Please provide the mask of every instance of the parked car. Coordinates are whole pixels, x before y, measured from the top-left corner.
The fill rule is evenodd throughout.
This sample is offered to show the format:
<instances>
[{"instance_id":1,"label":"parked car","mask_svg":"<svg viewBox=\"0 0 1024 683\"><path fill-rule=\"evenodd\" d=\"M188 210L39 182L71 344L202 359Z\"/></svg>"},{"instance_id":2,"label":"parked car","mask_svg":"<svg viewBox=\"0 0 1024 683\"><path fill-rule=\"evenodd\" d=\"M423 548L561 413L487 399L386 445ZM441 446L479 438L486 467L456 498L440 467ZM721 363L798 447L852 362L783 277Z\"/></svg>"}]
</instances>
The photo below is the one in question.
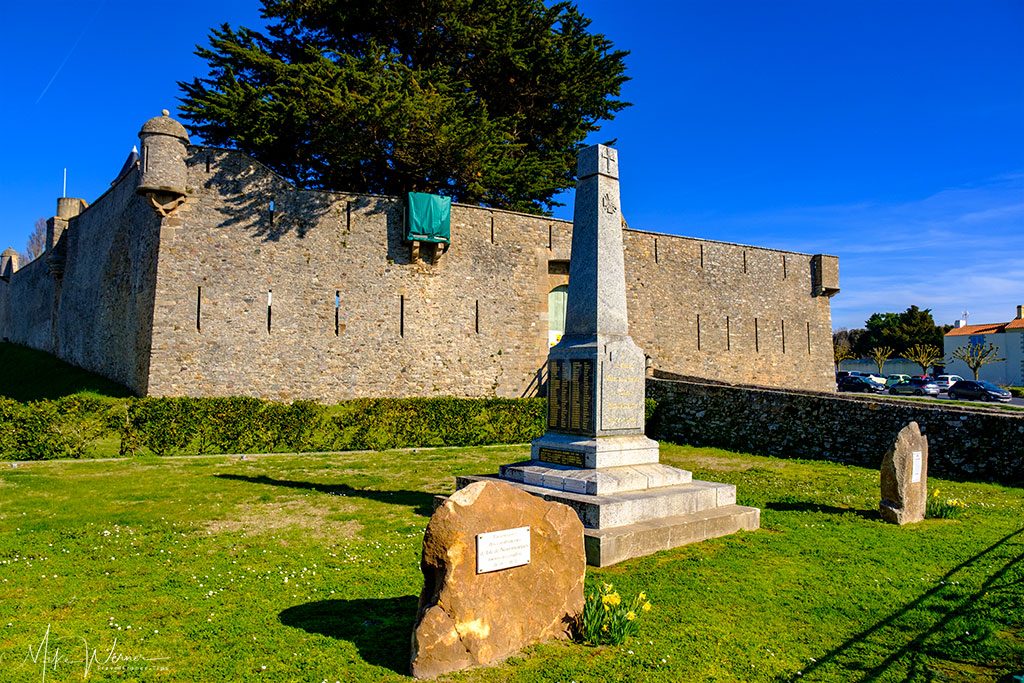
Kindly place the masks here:
<instances>
[{"instance_id":1,"label":"parked car","mask_svg":"<svg viewBox=\"0 0 1024 683\"><path fill-rule=\"evenodd\" d=\"M851 376L855 376L864 378L876 383L884 386L886 382L885 378L875 374L871 373L856 371L852 371L848 373Z\"/></svg>"},{"instance_id":2,"label":"parked car","mask_svg":"<svg viewBox=\"0 0 1024 683\"><path fill-rule=\"evenodd\" d=\"M886 385L890 387L894 386L902 382L904 382L910 379L910 376L905 374L889 374L886 378Z\"/></svg>"},{"instance_id":3,"label":"parked car","mask_svg":"<svg viewBox=\"0 0 1024 683\"><path fill-rule=\"evenodd\" d=\"M862 376L851 375L840 379L837 385L837 391L873 393L883 393L886 389L884 384L880 384Z\"/></svg>"},{"instance_id":4,"label":"parked car","mask_svg":"<svg viewBox=\"0 0 1024 683\"><path fill-rule=\"evenodd\" d=\"M1010 392L988 381L960 380L948 389L948 394L951 399L958 399L1009 402L1013 396Z\"/></svg>"},{"instance_id":5,"label":"parked car","mask_svg":"<svg viewBox=\"0 0 1024 683\"><path fill-rule=\"evenodd\" d=\"M964 378L958 375L943 374L938 376L935 381L941 392L947 392L950 387L957 382L965 380Z\"/></svg>"},{"instance_id":6,"label":"parked car","mask_svg":"<svg viewBox=\"0 0 1024 683\"><path fill-rule=\"evenodd\" d=\"M910 378L907 381L901 382L889 388L889 393L895 395L917 395L922 396L926 395L933 396L938 396L940 393L939 387L930 379Z\"/></svg>"}]
</instances>

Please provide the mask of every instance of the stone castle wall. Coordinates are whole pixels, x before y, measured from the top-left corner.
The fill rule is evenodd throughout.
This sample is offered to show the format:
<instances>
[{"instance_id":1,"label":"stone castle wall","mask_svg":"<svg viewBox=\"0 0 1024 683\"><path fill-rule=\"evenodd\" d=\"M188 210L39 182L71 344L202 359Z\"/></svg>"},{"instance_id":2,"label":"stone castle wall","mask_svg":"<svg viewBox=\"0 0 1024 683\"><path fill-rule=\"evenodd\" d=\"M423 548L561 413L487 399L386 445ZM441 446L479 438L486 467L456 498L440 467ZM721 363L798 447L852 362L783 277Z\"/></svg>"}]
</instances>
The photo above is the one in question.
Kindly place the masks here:
<instances>
[{"instance_id":1,"label":"stone castle wall","mask_svg":"<svg viewBox=\"0 0 1024 683\"><path fill-rule=\"evenodd\" d=\"M108 192L71 222L63 237L66 251L56 324L55 353L64 360L112 379L139 393L146 393L148 379L150 338L160 220L145 198L136 194L137 172L132 171L120 179Z\"/></svg>"},{"instance_id":2,"label":"stone castle wall","mask_svg":"<svg viewBox=\"0 0 1024 683\"><path fill-rule=\"evenodd\" d=\"M995 481L1011 485L1024 484L1024 461L1021 457L1024 434L1024 415L1004 410L941 405L882 398L709 384L648 378L647 395L657 401L657 409L648 430L653 438L698 446L710 446L770 456L824 459L877 469L899 431L911 421L916 421L929 441L928 471L930 475L959 479Z\"/></svg>"},{"instance_id":3,"label":"stone castle wall","mask_svg":"<svg viewBox=\"0 0 1024 683\"><path fill-rule=\"evenodd\" d=\"M10 277L5 296L0 289L0 298L7 301L0 309L1 335L13 342L49 352L73 364L119 382L139 393L147 392L149 335L155 278L159 221L144 199L135 194L137 175L134 171L119 179L97 202L69 221L56 246Z\"/></svg>"},{"instance_id":4,"label":"stone castle wall","mask_svg":"<svg viewBox=\"0 0 1024 683\"><path fill-rule=\"evenodd\" d=\"M0 336L47 351L150 395L250 395L282 399L306 398L329 401L362 396L523 396L539 392L548 350L548 293L567 281L571 222L464 205L453 205L451 248L412 247L404 241L402 203L394 198L298 191L257 162L238 152L188 146L186 200L163 217L151 198L135 194L139 173L134 169L69 225L61 240L66 253L63 280L49 277L35 263L0 285ZM624 236L630 332L658 369L726 381L833 390L829 298L813 295L813 256L630 230ZM27 310L24 322L2 313L5 306Z\"/></svg>"},{"instance_id":5,"label":"stone castle wall","mask_svg":"<svg viewBox=\"0 0 1024 683\"><path fill-rule=\"evenodd\" d=\"M23 266L6 281L0 280L0 338L42 350L53 352L52 323L57 290L55 280L50 274L43 255Z\"/></svg>"}]
</instances>

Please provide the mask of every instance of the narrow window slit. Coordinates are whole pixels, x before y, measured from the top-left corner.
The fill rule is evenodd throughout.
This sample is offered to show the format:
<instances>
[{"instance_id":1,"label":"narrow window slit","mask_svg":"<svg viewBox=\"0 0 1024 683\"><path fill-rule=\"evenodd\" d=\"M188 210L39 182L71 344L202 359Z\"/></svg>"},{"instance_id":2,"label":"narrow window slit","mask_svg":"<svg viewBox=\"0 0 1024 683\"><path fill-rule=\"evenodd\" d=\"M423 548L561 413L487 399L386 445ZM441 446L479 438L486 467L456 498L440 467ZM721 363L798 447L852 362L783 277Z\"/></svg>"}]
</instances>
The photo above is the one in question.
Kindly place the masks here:
<instances>
[{"instance_id":1,"label":"narrow window slit","mask_svg":"<svg viewBox=\"0 0 1024 683\"><path fill-rule=\"evenodd\" d=\"M479 300L475 300L475 333L480 334L480 313Z\"/></svg>"},{"instance_id":2,"label":"narrow window slit","mask_svg":"<svg viewBox=\"0 0 1024 683\"><path fill-rule=\"evenodd\" d=\"M493 213L490 216L490 241L493 245L495 242L495 221Z\"/></svg>"},{"instance_id":3,"label":"narrow window slit","mask_svg":"<svg viewBox=\"0 0 1024 683\"><path fill-rule=\"evenodd\" d=\"M809 355L811 352L811 327L808 321L806 325L807 335L807 349Z\"/></svg>"},{"instance_id":4,"label":"narrow window slit","mask_svg":"<svg viewBox=\"0 0 1024 683\"><path fill-rule=\"evenodd\" d=\"M782 257L783 275L783 279L786 279L788 275L787 270L787 260L786 255L783 255Z\"/></svg>"},{"instance_id":5,"label":"narrow window slit","mask_svg":"<svg viewBox=\"0 0 1024 683\"><path fill-rule=\"evenodd\" d=\"M400 336L404 338L404 318L405 308L404 295L400 295L400 324L399 328Z\"/></svg>"},{"instance_id":6,"label":"narrow window slit","mask_svg":"<svg viewBox=\"0 0 1024 683\"><path fill-rule=\"evenodd\" d=\"M352 201L346 201L346 231L349 232L351 231L351 218L352 210L351 212L352 205Z\"/></svg>"},{"instance_id":7,"label":"narrow window slit","mask_svg":"<svg viewBox=\"0 0 1024 683\"><path fill-rule=\"evenodd\" d=\"M201 332L201 316L202 294L202 287L198 285L197 289L196 308L196 326L197 332Z\"/></svg>"},{"instance_id":8,"label":"narrow window slit","mask_svg":"<svg viewBox=\"0 0 1024 683\"><path fill-rule=\"evenodd\" d=\"M205 157L205 170L208 174L209 173L211 169L211 157L208 153Z\"/></svg>"},{"instance_id":9,"label":"narrow window slit","mask_svg":"<svg viewBox=\"0 0 1024 683\"><path fill-rule=\"evenodd\" d=\"M786 338L785 323L784 319L780 321L781 323L781 331L782 353L785 354L786 352Z\"/></svg>"},{"instance_id":10,"label":"narrow window slit","mask_svg":"<svg viewBox=\"0 0 1024 683\"><path fill-rule=\"evenodd\" d=\"M548 230L548 248L550 251L553 247L553 225L549 223Z\"/></svg>"},{"instance_id":11,"label":"narrow window slit","mask_svg":"<svg viewBox=\"0 0 1024 683\"><path fill-rule=\"evenodd\" d=\"M702 243L700 246L700 267L704 269L704 247Z\"/></svg>"},{"instance_id":12,"label":"narrow window slit","mask_svg":"<svg viewBox=\"0 0 1024 683\"><path fill-rule=\"evenodd\" d=\"M656 265L659 261L658 240L656 237L654 240L654 258Z\"/></svg>"},{"instance_id":13,"label":"narrow window slit","mask_svg":"<svg viewBox=\"0 0 1024 683\"><path fill-rule=\"evenodd\" d=\"M267 297L267 332L270 333L272 328L272 290L268 290Z\"/></svg>"},{"instance_id":14,"label":"narrow window slit","mask_svg":"<svg viewBox=\"0 0 1024 683\"><path fill-rule=\"evenodd\" d=\"M696 319L696 332L697 350L700 351L701 349L701 321L700 316L701 315L697 314Z\"/></svg>"},{"instance_id":15,"label":"narrow window slit","mask_svg":"<svg viewBox=\"0 0 1024 683\"><path fill-rule=\"evenodd\" d=\"M334 303L335 307L334 331L336 336L340 336L340 290L336 290Z\"/></svg>"},{"instance_id":16,"label":"narrow window slit","mask_svg":"<svg viewBox=\"0 0 1024 683\"><path fill-rule=\"evenodd\" d=\"M748 272L747 265L747 253L745 250L742 252L743 256L743 272L746 273Z\"/></svg>"},{"instance_id":17,"label":"narrow window slit","mask_svg":"<svg viewBox=\"0 0 1024 683\"><path fill-rule=\"evenodd\" d=\"M759 352L759 320L755 316L754 321L755 345L755 352Z\"/></svg>"},{"instance_id":18,"label":"narrow window slit","mask_svg":"<svg viewBox=\"0 0 1024 683\"><path fill-rule=\"evenodd\" d=\"M726 315L726 331L727 351L731 349L731 328L730 317Z\"/></svg>"}]
</instances>

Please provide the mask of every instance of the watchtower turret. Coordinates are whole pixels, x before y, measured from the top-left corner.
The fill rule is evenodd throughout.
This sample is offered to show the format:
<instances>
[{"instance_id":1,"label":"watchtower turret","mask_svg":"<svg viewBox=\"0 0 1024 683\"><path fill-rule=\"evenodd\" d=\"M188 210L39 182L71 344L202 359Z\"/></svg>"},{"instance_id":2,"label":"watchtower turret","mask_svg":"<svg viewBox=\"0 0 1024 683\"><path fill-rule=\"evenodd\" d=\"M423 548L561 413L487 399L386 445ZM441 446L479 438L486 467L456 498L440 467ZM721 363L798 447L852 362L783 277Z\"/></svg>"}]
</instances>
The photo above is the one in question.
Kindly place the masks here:
<instances>
[{"instance_id":1,"label":"watchtower turret","mask_svg":"<svg viewBox=\"0 0 1024 683\"><path fill-rule=\"evenodd\" d=\"M137 193L148 196L154 208L163 215L168 215L183 202L186 194L187 176L186 156L189 139L186 131L180 123L170 117L168 110L163 110L161 116L152 118L144 123L139 133L141 152L140 167L141 171Z\"/></svg>"},{"instance_id":2,"label":"watchtower turret","mask_svg":"<svg viewBox=\"0 0 1024 683\"><path fill-rule=\"evenodd\" d=\"M0 278L9 280L12 274L19 269L19 255L17 251L10 247L0 253Z\"/></svg>"}]
</instances>

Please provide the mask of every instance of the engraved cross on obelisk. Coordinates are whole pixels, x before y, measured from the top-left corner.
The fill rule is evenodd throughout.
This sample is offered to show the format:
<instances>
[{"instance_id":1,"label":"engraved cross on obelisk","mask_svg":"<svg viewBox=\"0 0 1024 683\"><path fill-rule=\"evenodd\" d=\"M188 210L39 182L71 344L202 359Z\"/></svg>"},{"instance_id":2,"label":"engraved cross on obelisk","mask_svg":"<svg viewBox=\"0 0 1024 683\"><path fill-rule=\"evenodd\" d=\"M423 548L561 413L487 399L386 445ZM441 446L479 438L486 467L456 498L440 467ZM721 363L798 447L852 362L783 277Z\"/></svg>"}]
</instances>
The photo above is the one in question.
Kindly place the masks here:
<instances>
[{"instance_id":1,"label":"engraved cross on obelisk","mask_svg":"<svg viewBox=\"0 0 1024 683\"><path fill-rule=\"evenodd\" d=\"M645 357L628 335L628 323L617 151L599 144L582 150L578 157L576 194L565 333L560 343L550 350L548 366L548 432L533 443L532 459L554 464L587 468L658 463L658 444L644 436Z\"/></svg>"}]
</instances>

